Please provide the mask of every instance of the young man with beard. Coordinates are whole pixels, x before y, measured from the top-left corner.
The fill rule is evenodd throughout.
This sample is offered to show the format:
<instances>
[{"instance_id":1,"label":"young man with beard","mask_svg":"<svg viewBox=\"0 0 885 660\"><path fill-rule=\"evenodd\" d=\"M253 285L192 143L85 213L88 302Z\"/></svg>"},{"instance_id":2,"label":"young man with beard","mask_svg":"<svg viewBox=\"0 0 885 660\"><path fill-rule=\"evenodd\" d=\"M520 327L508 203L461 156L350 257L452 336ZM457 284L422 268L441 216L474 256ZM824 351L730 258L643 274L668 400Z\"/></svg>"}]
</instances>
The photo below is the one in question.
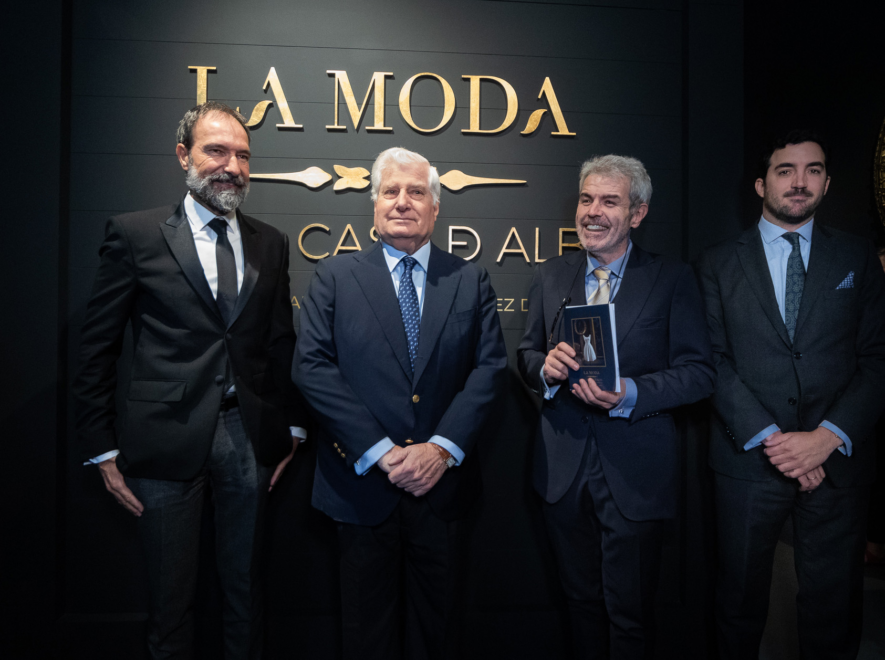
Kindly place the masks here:
<instances>
[{"instance_id":1,"label":"young man with beard","mask_svg":"<svg viewBox=\"0 0 885 660\"><path fill-rule=\"evenodd\" d=\"M283 233L238 211L249 190L250 136L243 117L222 103L208 102L187 112L179 125L176 152L190 190L178 204L110 218L100 253L101 261L82 329L79 373L74 385L77 410L77 434L84 460L98 466L107 489L124 509L138 517L139 534L148 567L150 606L147 643L152 658L193 656L193 615L201 515L207 487L211 484L215 512L218 571L224 596L224 650L226 660L261 657L261 604L257 575L262 513L267 495L304 435L305 419L289 376L295 340L289 296L288 239ZM134 353L122 420L117 425L116 368L127 323L132 325Z\"/></svg>"},{"instance_id":2,"label":"young man with beard","mask_svg":"<svg viewBox=\"0 0 885 660\"><path fill-rule=\"evenodd\" d=\"M712 360L700 296L692 269L679 261L649 253L632 242L630 234L645 218L652 191L650 179L641 161L611 154L584 162L580 176L576 226L583 250L546 261L536 269L530 292L526 332L517 350L521 377L544 398L535 448L533 484L544 500L543 513L556 557L569 611L575 658L641 659L654 657L654 604L664 522L676 516L680 455L671 410L706 397L713 387ZM602 391L593 380L580 380L578 386L569 389L568 372L579 368L575 350L567 341L561 317L565 305L603 304L614 302L621 380L619 393Z\"/></svg>"},{"instance_id":3,"label":"young man with beard","mask_svg":"<svg viewBox=\"0 0 885 660\"><path fill-rule=\"evenodd\" d=\"M875 463L872 430L885 402L885 277L870 243L814 222L814 214L829 186L826 147L811 132L793 131L775 142L765 156L755 187L763 202L760 222L735 239L708 250L702 258L700 273L717 371L710 455L715 481L719 544L719 572L716 609L720 658L757 659L766 618L775 546L787 517L792 517L796 569L799 585L797 601L800 649L803 659L854 659L858 652L861 632L865 514Z\"/></svg>"}]
</instances>

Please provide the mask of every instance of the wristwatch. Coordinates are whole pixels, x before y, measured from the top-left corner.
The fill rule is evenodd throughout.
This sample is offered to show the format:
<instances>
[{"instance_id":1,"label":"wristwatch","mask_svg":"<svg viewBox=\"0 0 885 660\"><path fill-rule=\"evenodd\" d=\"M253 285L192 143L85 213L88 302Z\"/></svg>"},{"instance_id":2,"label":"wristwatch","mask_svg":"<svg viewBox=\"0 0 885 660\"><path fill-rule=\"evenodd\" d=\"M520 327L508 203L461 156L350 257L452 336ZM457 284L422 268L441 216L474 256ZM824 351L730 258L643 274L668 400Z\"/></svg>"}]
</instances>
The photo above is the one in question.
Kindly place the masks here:
<instances>
[{"instance_id":1,"label":"wristwatch","mask_svg":"<svg viewBox=\"0 0 885 660\"><path fill-rule=\"evenodd\" d=\"M441 457L444 461L446 469L453 467L457 464L455 459L450 452L440 445L431 442L437 450Z\"/></svg>"}]
</instances>

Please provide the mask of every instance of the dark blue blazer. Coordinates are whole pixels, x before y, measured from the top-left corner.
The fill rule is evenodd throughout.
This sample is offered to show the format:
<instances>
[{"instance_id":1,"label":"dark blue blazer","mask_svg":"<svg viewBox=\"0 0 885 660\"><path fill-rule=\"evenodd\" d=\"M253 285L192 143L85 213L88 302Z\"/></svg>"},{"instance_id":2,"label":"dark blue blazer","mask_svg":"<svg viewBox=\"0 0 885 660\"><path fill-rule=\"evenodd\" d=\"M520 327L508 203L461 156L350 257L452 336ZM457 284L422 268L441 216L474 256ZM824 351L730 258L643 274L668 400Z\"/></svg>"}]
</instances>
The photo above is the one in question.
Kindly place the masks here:
<instances>
[{"instance_id":1,"label":"dark blue blazer","mask_svg":"<svg viewBox=\"0 0 885 660\"><path fill-rule=\"evenodd\" d=\"M412 497L390 483L386 474L376 467L359 477L353 463L385 436L401 447L428 441L433 435L441 435L459 446L467 456L461 465L448 470L426 497L435 513L448 521L462 516L480 491L480 478L475 448L505 379L507 359L496 308L496 296L485 270L432 246L428 265L418 350L413 377L402 316L380 241L366 251L320 260L303 303L292 376L317 417L321 427L312 504L337 521L373 526L385 520L403 496Z\"/></svg>"},{"instance_id":2,"label":"dark blue blazer","mask_svg":"<svg viewBox=\"0 0 885 660\"><path fill-rule=\"evenodd\" d=\"M676 260L649 253L634 245L623 273L623 280L615 298L616 333L621 376L633 378L638 390L637 403L629 419L608 417L608 411L585 405L564 384L550 401L544 400L537 434L533 477L536 490L551 504L559 500L574 481L590 434L595 436L606 480L621 514L632 520L664 519L676 516L679 459L677 434L670 411L679 406L697 401L711 394L714 375L710 346L699 290L691 268ZM539 375L547 353L565 337L561 321L557 322L553 344L548 344L554 318L563 299L570 295L570 305L585 305L586 252L580 251L549 260L536 268L530 291L527 329L517 351L520 374L537 393L545 391Z\"/></svg>"}]
</instances>

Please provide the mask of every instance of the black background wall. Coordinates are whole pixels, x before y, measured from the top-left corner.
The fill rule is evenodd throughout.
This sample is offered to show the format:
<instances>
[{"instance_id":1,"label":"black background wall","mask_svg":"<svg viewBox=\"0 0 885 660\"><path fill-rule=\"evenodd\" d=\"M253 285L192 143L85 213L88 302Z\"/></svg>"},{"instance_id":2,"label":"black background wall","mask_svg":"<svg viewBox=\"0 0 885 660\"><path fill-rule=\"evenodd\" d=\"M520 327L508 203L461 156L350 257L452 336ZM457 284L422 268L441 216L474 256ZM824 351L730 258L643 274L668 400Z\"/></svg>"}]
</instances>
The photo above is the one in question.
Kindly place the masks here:
<instances>
[{"instance_id":1,"label":"black background wall","mask_svg":"<svg viewBox=\"0 0 885 660\"><path fill-rule=\"evenodd\" d=\"M495 261L510 227L516 227L533 262L536 227L541 259L556 255L559 228L572 226L577 168L585 156L613 151L635 155L647 163L655 188L651 214L636 239L648 248L694 260L704 247L732 235L758 215L750 165L770 128L797 123L823 125L835 146L834 183L820 218L871 237L875 228L869 175L875 139L885 108L882 62L875 60L872 24L845 9L806 3L800 17L791 3L691 2L679 0L608 0L601 2L339 2L334 4L157 2L143 6L87 0L23 5L4 44L5 80L15 92L8 97L6 232L2 255L3 363L3 625L10 627L0 643L6 657L139 658L145 603L142 568L135 544L134 523L109 498L94 470L80 466L71 438L68 384L73 374L78 326L94 273L104 220L112 213L170 203L184 191L173 153L175 123L195 99L196 79L188 65L218 66L209 77L209 97L249 109L267 97L260 89L271 65L276 68L300 131L280 131L276 106L253 135L253 173L297 171L314 164L331 173L333 164L369 167L377 152L396 143L423 153L444 172L454 168L479 176L528 180L526 186L443 191L435 241L446 249L448 225L469 225L480 233L484 247L477 261L492 272L511 356L525 320L519 302L526 292L532 266L517 254ZM463 581L465 657L564 657L561 598L528 480L528 453L536 414L534 401L514 375L500 428L481 449L486 489L471 521L474 529ZM274 494L269 531L269 647L274 657L334 658L338 650L334 532L326 520L308 507L313 450L307 444ZM703 432L706 409L700 405L684 413L684 507L668 538L660 605L664 657L707 658L707 620L712 553ZM293 240L311 222L331 227L308 235L304 246L332 252L348 222L363 246L368 245L371 207L367 191L336 193L330 183L316 192L295 184L255 182L245 210L287 231ZM454 88L458 110L448 126L429 137L404 124L395 101L405 79L425 70L442 75ZM389 71L386 117L393 134L367 132L371 109L358 130L331 133L333 81L327 69L346 69L359 103L373 71ZM517 89L520 113L512 128L498 136L468 136L468 73L503 77ZM545 106L535 98L549 75L574 138L552 136L549 112L536 135L518 135L532 110ZM415 87L413 114L422 127L438 123L442 95L425 80ZM197 617L207 634L217 627L217 587L208 561ZM503 93L483 85L483 127L497 125L503 115ZM293 248L291 293L300 300L314 265ZM210 640L202 656L218 657ZM342 102L341 123L351 123Z\"/></svg>"}]
</instances>

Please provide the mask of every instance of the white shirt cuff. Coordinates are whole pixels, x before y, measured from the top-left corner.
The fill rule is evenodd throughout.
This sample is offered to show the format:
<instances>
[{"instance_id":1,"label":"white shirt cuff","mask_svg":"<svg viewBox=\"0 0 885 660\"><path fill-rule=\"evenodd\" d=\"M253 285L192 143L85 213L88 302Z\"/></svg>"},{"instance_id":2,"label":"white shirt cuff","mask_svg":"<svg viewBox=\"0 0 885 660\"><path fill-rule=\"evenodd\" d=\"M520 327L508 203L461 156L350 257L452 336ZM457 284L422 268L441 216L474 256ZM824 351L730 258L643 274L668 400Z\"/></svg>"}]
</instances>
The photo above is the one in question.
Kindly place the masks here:
<instances>
[{"instance_id":1,"label":"white shirt cuff","mask_svg":"<svg viewBox=\"0 0 885 660\"><path fill-rule=\"evenodd\" d=\"M83 463L83 465L98 464L105 461L115 457L120 453L118 449L115 449L98 456L91 459Z\"/></svg>"},{"instance_id":2,"label":"white shirt cuff","mask_svg":"<svg viewBox=\"0 0 885 660\"><path fill-rule=\"evenodd\" d=\"M307 438L307 430L301 427L289 426L291 436L300 438L301 442L305 441Z\"/></svg>"}]
</instances>

